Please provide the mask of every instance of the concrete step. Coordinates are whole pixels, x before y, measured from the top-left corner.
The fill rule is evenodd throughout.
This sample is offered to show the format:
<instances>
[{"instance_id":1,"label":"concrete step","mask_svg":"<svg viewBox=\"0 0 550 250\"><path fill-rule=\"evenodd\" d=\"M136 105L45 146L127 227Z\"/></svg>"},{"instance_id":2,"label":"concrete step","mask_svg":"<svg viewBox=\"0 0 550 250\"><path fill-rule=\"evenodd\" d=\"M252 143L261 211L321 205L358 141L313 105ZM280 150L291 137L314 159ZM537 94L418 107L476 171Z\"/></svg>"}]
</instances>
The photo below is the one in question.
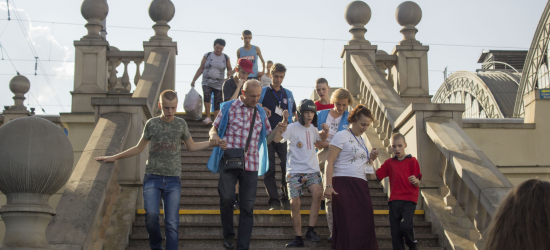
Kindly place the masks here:
<instances>
[{"instance_id":1,"label":"concrete step","mask_svg":"<svg viewBox=\"0 0 550 250\"><path fill-rule=\"evenodd\" d=\"M186 199L192 197L214 197L215 199L219 199L219 194L217 189L210 188L208 189L200 190L196 190L182 189L181 192L182 199ZM371 197L372 201L387 201L387 195L384 193L380 192L376 193L377 192L371 192ZM257 199L259 197L266 197L268 196L264 188L261 189L257 189L256 195ZM312 195L308 192L304 192L304 195L300 198L303 199L311 196Z\"/></svg>"},{"instance_id":2,"label":"concrete step","mask_svg":"<svg viewBox=\"0 0 550 250\"><path fill-rule=\"evenodd\" d=\"M226 248L222 247L191 247L183 246L179 245L178 250L226 250ZM331 250L331 248L329 247L305 247L299 249L308 250ZM417 249L422 250L445 250L445 248L441 247L420 247ZM147 250L151 249L147 246L145 247L141 246L143 247L127 247L126 250ZM283 246L276 248L258 248L256 249L267 250L274 250L287 249ZM377 249L382 250L392 250L392 248L390 247L380 247Z\"/></svg>"},{"instance_id":3,"label":"concrete step","mask_svg":"<svg viewBox=\"0 0 550 250\"><path fill-rule=\"evenodd\" d=\"M181 183L182 187L189 188L217 188L219 183L215 182L207 182L204 180L188 180L184 182ZM374 181L370 181L368 182L369 188L370 189L372 193L374 188L375 192L379 192L379 189L383 189L383 187L381 184ZM261 182L258 182L258 188L265 188L265 184L263 181L259 181ZM277 186L279 188L281 187L281 183L279 182L278 181Z\"/></svg>"},{"instance_id":4,"label":"concrete step","mask_svg":"<svg viewBox=\"0 0 550 250\"><path fill-rule=\"evenodd\" d=\"M178 230L180 234L187 235L223 235L223 230L220 223L185 222L180 224L180 226ZM253 235L276 234L290 235L294 234L293 226L291 222L273 222L269 223L254 223ZM420 222L416 222L414 226L415 234L431 234L431 222L423 221ZM375 221L376 233L377 235L390 234L390 225L388 221ZM146 234L145 221L136 221L133 225L132 234ZM326 221L321 221L315 226L315 231L320 234L330 234ZM308 224L302 224L302 230L305 236ZM161 225L162 231L164 231L164 222L162 220ZM238 221L235 222L235 230L237 233Z\"/></svg>"},{"instance_id":5,"label":"concrete step","mask_svg":"<svg viewBox=\"0 0 550 250\"><path fill-rule=\"evenodd\" d=\"M219 198L201 199L202 200L182 198L180 201L180 209L197 210L218 210L220 207L219 202ZM267 197L261 201L257 199L254 206L254 210L268 210L269 208L268 201ZM374 210L387 210L389 209L388 205L386 201L372 201ZM311 207L312 200L304 198L301 201L301 210L309 210Z\"/></svg>"},{"instance_id":6,"label":"concrete step","mask_svg":"<svg viewBox=\"0 0 550 250\"><path fill-rule=\"evenodd\" d=\"M211 154L210 152L210 154L201 156L181 156L181 160L182 164L194 164L201 163L205 164L208 163L209 158ZM280 164L280 159L278 158L276 158L275 164ZM200 152L202 151L198 151L196 152Z\"/></svg>"},{"instance_id":7,"label":"concrete step","mask_svg":"<svg viewBox=\"0 0 550 250\"><path fill-rule=\"evenodd\" d=\"M219 210L180 210L180 223L194 222L197 223L221 223L221 219ZM269 211L267 210L254 210L254 223L292 223L290 211L286 210ZM387 222L389 219L388 210L374 210L374 220L377 221ZM425 221L425 217L423 211L417 210L417 214L412 217L416 224L417 221ZM302 215L301 218L304 225L309 223L309 210L301 210ZM134 222L143 221L145 217L144 210L139 209L137 212L136 217ZM317 223L326 222L326 215L325 211L320 211ZM234 222L238 221L240 211L234 211Z\"/></svg>"},{"instance_id":8,"label":"concrete step","mask_svg":"<svg viewBox=\"0 0 550 250\"><path fill-rule=\"evenodd\" d=\"M262 235L252 235L250 245L250 249L276 248L283 248L285 244L291 241L296 236L289 234L290 235L278 234L266 234ZM179 234L180 246L201 248L216 247L222 246L223 240L223 236L219 235L183 235ZM415 237L418 241L418 247L434 247L438 246L438 236L434 234L416 234ZM149 243L148 236L147 234L132 234L130 237L129 247L148 247ZM392 247L390 234L383 234L381 235L377 235L378 245L380 247ZM317 248L322 247L328 248L331 246L324 240L320 242L314 242L304 241L307 247L313 247ZM320 234L320 238L325 239L330 236L327 234Z\"/></svg>"}]
</instances>

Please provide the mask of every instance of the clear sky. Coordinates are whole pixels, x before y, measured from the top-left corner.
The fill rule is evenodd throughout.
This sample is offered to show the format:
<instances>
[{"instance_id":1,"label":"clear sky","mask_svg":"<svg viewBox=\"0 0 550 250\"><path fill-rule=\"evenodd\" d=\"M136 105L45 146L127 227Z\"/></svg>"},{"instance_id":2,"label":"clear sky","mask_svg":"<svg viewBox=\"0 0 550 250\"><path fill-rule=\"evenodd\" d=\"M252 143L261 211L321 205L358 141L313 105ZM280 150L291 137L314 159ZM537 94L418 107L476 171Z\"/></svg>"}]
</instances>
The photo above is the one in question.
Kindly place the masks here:
<instances>
[{"instance_id":1,"label":"clear sky","mask_svg":"<svg viewBox=\"0 0 550 250\"><path fill-rule=\"evenodd\" d=\"M178 44L176 90L182 97L190 90L190 83L204 54L212 50L213 42L216 38L224 38L227 43L224 51L235 65L236 50L243 45L239 34L246 29L253 31L252 44L259 46L265 59L285 64L288 69L283 85L293 91L296 99L310 98L315 80L320 77L326 78L332 87L342 86L343 74L340 52L351 36L348 32L350 27L344 19L344 9L350 1L334 0L292 0L266 1L262 0L218 1L209 0L203 1L173 0L176 8L175 18L169 23L171 29L168 33ZM81 1L71 0L9 0L11 21L7 21L8 13L5 0L0 0L0 42L3 46L0 64L0 106L13 105L12 94L8 86L16 71L8 59L8 54L17 70L31 81L31 97L24 101L37 109L37 114L41 114L37 101L50 114L69 112L74 71L74 42L86 34L85 21L80 12ZM450 72L461 70L473 71L481 66L477 62L483 49L528 49L546 2L542 0L463 0L459 1L417 0L423 12L422 20L418 26L417 40L430 47L428 54L430 94L434 94L443 80L443 71L447 65ZM154 33L151 27L153 23L147 14L150 1L141 0L123 1L110 0L107 20L108 42L122 50L143 50L142 42L148 40ZM366 1L373 13L365 37L380 49L390 52L401 39L400 28L395 19L395 9L402 1L387 0L383 1ZM39 68L35 77L35 53L39 58L46 73ZM135 65L129 64L130 79L133 84ZM23 28L24 28L35 52L31 52ZM16 11L23 21L21 25L16 19ZM58 96L61 107L52 91L52 87ZM122 64L118 69L120 78L123 71ZM179 105L183 111L182 98ZM50 86L44 74L48 75Z\"/></svg>"}]
</instances>

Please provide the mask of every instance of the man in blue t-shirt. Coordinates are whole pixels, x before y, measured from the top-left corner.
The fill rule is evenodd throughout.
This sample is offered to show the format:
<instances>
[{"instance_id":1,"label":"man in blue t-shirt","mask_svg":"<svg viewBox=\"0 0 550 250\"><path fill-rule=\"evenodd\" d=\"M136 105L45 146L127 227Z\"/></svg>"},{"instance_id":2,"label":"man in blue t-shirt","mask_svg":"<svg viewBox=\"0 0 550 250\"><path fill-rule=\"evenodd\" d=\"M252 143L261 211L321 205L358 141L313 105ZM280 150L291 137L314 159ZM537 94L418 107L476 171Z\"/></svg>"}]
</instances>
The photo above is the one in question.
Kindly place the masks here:
<instances>
[{"instance_id":1,"label":"man in blue t-shirt","mask_svg":"<svg viewBox=\"0 0 550 250\"><path fill-rule=\"evenodd\" d=\"M270 210L283 209L285 204L289 205L287 185L285 175L286 171L287 153L287 142L282 143L270 142L268 146L269 168L264 177L264 181L269 198L269 204ZM296 117L296 104L292 96L292 92L286 89L281 86L283 80L286 73L286 69L284 65L277 62L270 70L272 80L272 84L268 87L263 88L265 93L261 101L261 105L266 109L270 111L271 115L268 119L272 128L275 128L279 123L283 121L283 110L291 110ZM282 176L282 197L280 200L277 190L277 186L275 178L276 173L275 164L275 152L279 156ZM292 104L292 108L288 107ZM281 204L281 199L284 203Z\"/></svg>"},{"instance_id":2,"label":"man in blue t-shirt","mask_svg":"<svg viewBox=\"0 0 550 250\"><path fill-rule=\"evenodd\" d=\"M265 62L262 55L260 48L254 45L251 45L252 35L251 31L247 30L242 32L242 36L241 38L244 42L244 46L239 48L237 52L237 59L243 58L252 61L253 65L253 72L248 77L248 79L253 79L260 80L265 72ZM262 72L258 72L258 56L261 61L263 70Z\"/></svg>"}]
</instances>

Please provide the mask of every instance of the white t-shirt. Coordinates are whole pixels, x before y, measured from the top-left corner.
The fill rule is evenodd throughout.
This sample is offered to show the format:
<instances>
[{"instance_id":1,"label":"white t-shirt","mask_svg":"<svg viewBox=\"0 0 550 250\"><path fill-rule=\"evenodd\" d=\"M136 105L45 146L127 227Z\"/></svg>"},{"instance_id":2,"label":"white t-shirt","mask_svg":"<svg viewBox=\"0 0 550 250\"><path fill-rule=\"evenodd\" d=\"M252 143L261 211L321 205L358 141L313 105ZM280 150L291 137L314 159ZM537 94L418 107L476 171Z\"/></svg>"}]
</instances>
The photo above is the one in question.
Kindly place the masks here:
<instances>
[{"instance_id":1,"label":"white t-shirt","mask_svg":"<svg viewBox=\"0 0 550 250\"><path fill-rule=\"evenodd\" d=\"M318 159L316 153L314 143L320 140L318 129L312 125L307 128L297 122L288 125L287 130L282 135L283 139L281 142L288 141L287 173L313 173L320 172Z\"/></svg>"},{"instance_id":2,"label":"white t-shirt","mask_svg":"<svg viewBox=\"0 0 550 250\"><path fill-rule=\"evenodd\" d=\"M333 118L329 113L327 117L326 123L329 127L329 133L327 138L326 141L330 143L332 141L333 137L338 131L339 124L342 117L343 116L341 116L337 118Z\"/></svg>"},{"instance_id":3,"label":"white t-shirt","mask_svg":"<svg viewBox=\"0 0 550 250\"><path fill-rule=\"evenodd\" d=\"M264 75L260 78L261 87L264 88L262 87L267 87L271 85L272 81L270 77L266 74L262 74Z\"/></svg>"},{"instance_id":4,"label":"white t-shirt","mask_svg":"<svg viewBox=\"0 0 550 250\"><path fill-rule=\"evenodd\" d=\"M353 134L347 129L335 134L330 144L339 148L342 149L335 161L333 175L335 177L340 176L362 178L360 179L366 180L365 167L369 156L365 150L357 141L358 139L361 144L366 141L364 134L356 139L355 139Z\"/></svg>"}]
</instances>

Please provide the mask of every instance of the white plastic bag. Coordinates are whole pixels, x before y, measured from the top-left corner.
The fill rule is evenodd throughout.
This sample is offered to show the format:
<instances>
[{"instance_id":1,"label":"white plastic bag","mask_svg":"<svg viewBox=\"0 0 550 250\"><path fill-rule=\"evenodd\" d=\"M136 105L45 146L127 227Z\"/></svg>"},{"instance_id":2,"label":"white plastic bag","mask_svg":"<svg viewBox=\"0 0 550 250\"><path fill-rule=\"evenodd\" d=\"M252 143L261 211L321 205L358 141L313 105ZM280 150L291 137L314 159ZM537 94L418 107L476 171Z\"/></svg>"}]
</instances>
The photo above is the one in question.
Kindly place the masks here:
<instances>
[{"instance_id":1,"label":"white plastic bag","mask_svg":"<svg viewBox=\"0 0 550 250\"><path fill-rule=\"evenodd\" d=\"M194 87L192 87L190 91L186 95L184 101L184 109L188 117L192 119L198 120L203 117L202 116L202 112L203 106L202 96L196 91Z\"/></svg>"}]
</instances>

